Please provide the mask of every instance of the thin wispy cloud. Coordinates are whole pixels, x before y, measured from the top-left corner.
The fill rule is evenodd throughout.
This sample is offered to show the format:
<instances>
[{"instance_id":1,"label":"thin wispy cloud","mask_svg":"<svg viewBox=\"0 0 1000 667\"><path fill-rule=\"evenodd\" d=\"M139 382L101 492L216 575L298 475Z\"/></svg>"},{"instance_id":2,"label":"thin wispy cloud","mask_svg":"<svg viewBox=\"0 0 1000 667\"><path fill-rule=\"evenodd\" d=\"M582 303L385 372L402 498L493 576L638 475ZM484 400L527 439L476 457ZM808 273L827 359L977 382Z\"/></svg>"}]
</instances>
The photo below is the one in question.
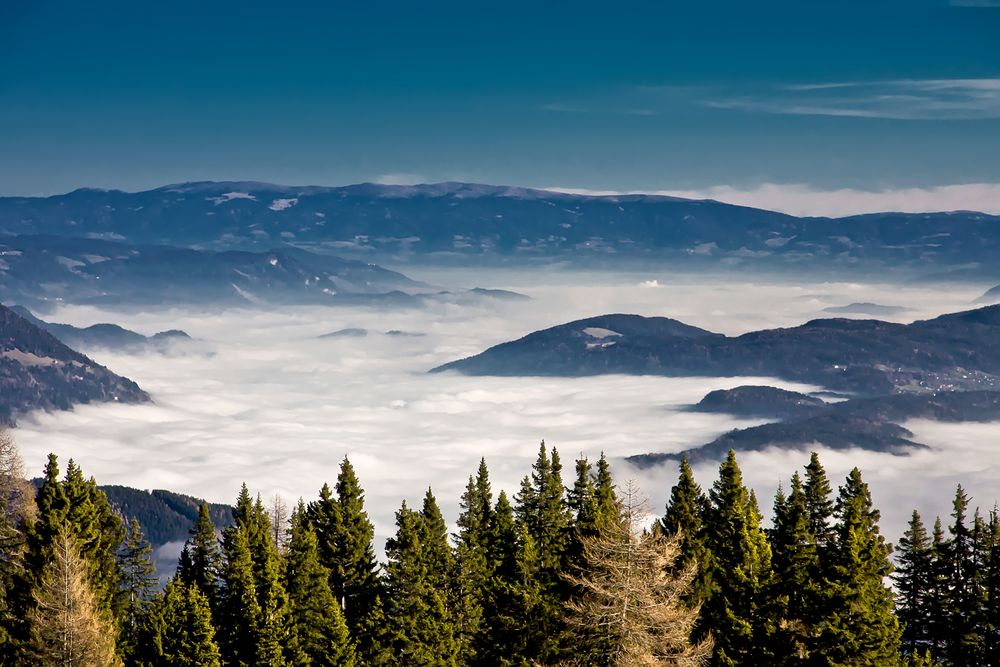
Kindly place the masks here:
<instances>
[{"instance_id":1,"label":"thin wispy cloud","mask_svg":"<svg viewBox=\"0 0 1000 667\"><path fill-rule=\"evenodd\" d=\"M559 187L543 188L562 192L600 196L631 194L646 194L697 199L709 199L803 216L823 216L838 217L886 211L916 213L966 210L1000 215L1000 183L953 184L938 186L865 190L850 188L823 189L805 184L785 183L764 183L750 187L720 185L701 188L624 191Z\"/></svg>"},{"instance_id":2,"label":"thin wispy cloud","mask_svg":"<svg viewBox=\"0 0 1000 667\"><path fill-rule=\"evenodd\" d=\"M849 82L801 83L714 97L701 101L703 105L713 108L777 114L908 120L971 120L1000 118L1000 78L976 79L940 79Z\"/></svg>"}]
</instances>

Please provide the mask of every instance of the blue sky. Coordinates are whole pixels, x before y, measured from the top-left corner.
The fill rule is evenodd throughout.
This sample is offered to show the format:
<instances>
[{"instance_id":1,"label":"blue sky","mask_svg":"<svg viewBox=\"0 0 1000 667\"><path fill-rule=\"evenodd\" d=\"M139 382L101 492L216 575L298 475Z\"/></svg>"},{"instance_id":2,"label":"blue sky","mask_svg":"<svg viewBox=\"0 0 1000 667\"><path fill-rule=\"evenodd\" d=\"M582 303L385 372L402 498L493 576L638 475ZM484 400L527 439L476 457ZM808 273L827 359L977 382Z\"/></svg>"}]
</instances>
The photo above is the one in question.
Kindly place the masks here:
<instances>
[{"instance_id":1,"label":"blue sky","mask_svg":"<svg viewBox=\"0 0 1000 667\"><path fill-rule=\"evenodd\" d=\"M139 189L182 180L247 179L316 184L458 180L604 190L703 190L717 185L751 190L764 184L796 184L805 188L874 190L1000 183L1000 2L915 0L731 2L341 2L174 1L169 3L0 0L0 194L48 194L85 186Z\"/></svg>"}]
</instances>

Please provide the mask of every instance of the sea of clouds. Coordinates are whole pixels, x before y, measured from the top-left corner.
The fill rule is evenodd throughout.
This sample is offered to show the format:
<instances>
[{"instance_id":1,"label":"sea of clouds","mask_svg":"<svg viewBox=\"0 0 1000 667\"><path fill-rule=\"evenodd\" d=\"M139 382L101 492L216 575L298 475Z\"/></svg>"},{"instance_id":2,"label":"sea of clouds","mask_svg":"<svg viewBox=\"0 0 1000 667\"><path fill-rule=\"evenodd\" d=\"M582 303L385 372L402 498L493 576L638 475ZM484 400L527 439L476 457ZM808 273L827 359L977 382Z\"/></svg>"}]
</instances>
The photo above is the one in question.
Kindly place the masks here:
<instances>
[{"instance_id":1,"label":"sea of clouds","mask_svg":"<svg viewBox=\"0 0 1000 667\"><path fill-rule=\"evenodd\" d=\"M532 296L532 302L482 301L470 304L439 303L418 309L295 307L271 309L112 311L67 306L46 318L81 325L109 321L146 333L180 327L199 341L168 354L129 355L107 350L87 350L97 361L137 382L153 396L153 404L133 406L111 404L80 406L72 411L34 414L21 419L15 434L30 472L39 472L49 451L75 460L101 483L174 490L219 502L233 502L241 482L268 498L277 493L290 502L313 498L324 481L334 483L340 461L349 455L362 481L380 544L393 530L393 515L403 499L415 505L430 485L450 520L457 518L459 497L482 456L488 461L495 489L513 494L535 457L542 439L561 451L567 484L571 484L574 457L609 455L619 479L634 478L659 512L677 478L674 464L638 471L622 460L633 453L676 451L708 442L728 430L762 422L685 411L710 390L760 382L808 392L813 387L763 378L678 378L615 376L580 378L499 378L425 373L428 369L544 327L611 311L668 316L721 333L736 334L763 327L794 325L824 315L822 308L861 301L912 308L894 320L907 321L968 308L985 287L791 282L747 277L529 271L468 272L424 269L413 276L447 287L481 285L515 290ZM917 421L907 426L934 449L902 457L858 451L820 452L835 484L856 464L862 468L882 511L884 532L896 538L914 507L930 516L947 512L955 484L962 481L978 504L990 508L1000 496L1000 424L943 424ZM807 444L802 451L769 451L741 455L743 470L767 513L776 487L809 459ZM319 338L322 334L350 327L369 329L368 337ZM715 463L696 467L699 482L707 488L715 478ZM418 336L386 336L388 330L425 334Z\"/></svg>"}]
</instances>

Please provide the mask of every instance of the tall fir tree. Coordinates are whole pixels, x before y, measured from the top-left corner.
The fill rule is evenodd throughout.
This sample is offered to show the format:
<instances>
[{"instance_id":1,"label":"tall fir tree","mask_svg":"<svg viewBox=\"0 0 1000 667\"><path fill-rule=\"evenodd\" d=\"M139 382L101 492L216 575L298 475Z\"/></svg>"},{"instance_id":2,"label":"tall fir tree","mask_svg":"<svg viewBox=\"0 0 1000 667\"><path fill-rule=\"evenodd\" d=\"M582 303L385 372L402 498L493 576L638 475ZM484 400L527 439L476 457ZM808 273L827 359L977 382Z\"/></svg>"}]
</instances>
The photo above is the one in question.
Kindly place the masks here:
<instances>
[{"instance_id":1,"label":"tall fir tree","mask_svg":"<svg viewBox=\"0 0 1000 667\"><path fill-rule=\"evenodd\" d=\"M208 599L196 585L175 579L167 585L156 611L159 623L158 635L156 639L157 653L149 663L157 667L221 667L221 654L217 643Z\"/></svg>"},{"instance_id":2,"label":"tall fir tree","mask_svg":"<svg viewBox=\"0 0 1000 667\"><path fill-rule=\"evenodd\" d=\"M356 663L355 652L339 602L335 598L329 585L329 572L320 562L316 535L306 516L305 506L301 501L292 514L284 576L290 602L290 617L293 635L301 655L293 664L339 667L353 667Z\"/></svg>"},{"instance_id":3,"label":"tall fir tree","mask_svg":"<svg viewBox=\"0 0 1000 667\"><path fill-rule=\"evenodd\" d=\"M663 516L658 525L666 536L680 536L680 555L675 565L678 570L694 564L697 568L696 577L687 594L691 603L699 604L707 598L710 590L710 583L708 569L708 552L705 544L704 523L708 500L695 480L693 471L685 455L681 457L678 481L672 488Z\"/></svg>"},{"instance_id":4,"label":"tall fir tree","mask_svg":"<svg viewBox=\"0 0 1000 667\"><path fill-rule=\"evenodd\" d=\"M773 619L768 616L772 578L770 546L760 525L761 517L754 498L745 486L734 452L730 450L719 471L719 476L709 493L710 508L707 514L705 530L712 588L699 617L697 636L711 635L715 642L711 663L714 667L768 664Z\"/></svg>"},{"instance_id":5,"label":"tall fir tree","mask_svg":"<svg viewBox=\"0 0 1000 667\"><path fill-rule=\"evenodd\" d=\"M950 536L944 549L948 594L946 611L947 621L947 633L945 637L945 655L952 667L969 667L979 664L977 650L979 643L975 611L977 607L977 574L976 551L972 527L968 522L969 498L960 484L953 500L952 522L948 528Z\"/></svg>"},{"instance_id":6,"label":"tall fir tree","mask_svg":"<svg viewBox=\"0 0 1000 667\"><path fill-rule=\"evenodd\" d=\"M182 561L178 568L176 576L182 581L195 586L208 600L211 608L217 609L220 595L219 584L221 569L221 557L216 528L211 518L209 505L203 502L199 507L198 515L189 532L189 538L182 553Z\"/></svg>"},{"instance_id":7,"label":"tall fir tree","mask_svg":"<svg viewBox=\"0 0 1000 667\"><path fill-rule=\"evenodd\" d=\"M118 652L130 664L134 663L140 648L142 630L145 624L145 620L159 584L152 558L152 549L145 537L137 520L133 518L128 525L126 538L119 549L118 560L118 567L120 574L119 594L120 600L117 606L121 614L119 621Z\"/></svg>"},{"instance_id":8,"label":"tall fir tree","mask_svg":"<svg viewBox=\"0 0 1000 667\"><path fill-rule=\"evenodd\" d=\"M940 661L944 659L948 634L949 590L950 574L948 570L948 541L940 517L936 517L931 534L931 557L932 563L928 593L929 601L928 634L930 655L933 660Z\"/></svg>"},{"instance_id":9,"label":"tall fir tree","mask_svg":"<svg viewBox=\"0 0 1000 667\"><path fill-rule=\"evenodd\" d=\"M904 655L921 656L928 651L931 644L931 627L934 560L931 539L918 512L914 509L906 530L897 544L896 569L893 575L896 591L896 603L897 615L902 627L902 643Z\"/></svg>"},{"instance_id":10,"label":"tall fir tree","mask_svg":"<svg viewBox=\"0 0 1000 667\"><path fill-rule=\"evenodd\" d=\"M1000 667L1000 513L995 505L989 516L987 527L987 538L984 545L984 606L982 612L982 626L984 667Z\"/></svg>"},{"instance_id":11,"label":"tall fir tree","mask_svg":"<svg viewBox=\"0 0 1000 667\"><path fill-rule=\"evenodd\" d=\"M820 564L817 539L810 531L809 515L804 487L797 471L792 478L788 498L779 489L775 499L771 537L774 577L774 597L781 610L781 627L775 640L775 664L800 665L807 664L815 641L816 627L823 614L822 582L817 580Z\"/></svg>"},{"instance_id":12,"label":"tall fir tree","mask_svg":"<svg viewBox=\"0 0 1000 667\"><path fill-rule=\"evenodd\" d=\"M893 611L893 593L885 584L885 579L893 572L889 557L891 549L880 533L878 525L880 514L873 506L868 486L863 482L860 471L855 467L840 488L835 507L835 542L830 553L829 580L824 584L831 590L826 620L821 624L818 653L829 664L890 666L899 663L900 627Z\"/></svg>"},{"instance_id":13,"label":"tall fir tree","mask_svg":"<svg viewBox=\"0 0 1000 667\"><path fill-rule=\"evenodd\" d=\"M386 542L387 601L386 610L391 650L397 662L418 667L457 666L459 649L448 605L448 592L439 588L440 574L433 571L439 560L441 545L426 543L436 531L427 528L424 514L411 509L404 504L396 514L397 533Z\"/></svg>"},{"instance_id":14,"label":"tall fir tree","mask_svg":"<svg viewBox=\"0 0 1000 667\"><path fill-rule=\"evenodd\" d=\"M493 520L492 491L485 459L481 459L475 477L470 477L460 502L461 511L457 523L459 531L455 538L456 581L458 605L456 612L456 631L464 663L472 665L484 664L479 655L479 647L486 638L483 621L487 585L492 573L490 557L490 527Z\"/></svg>"}]
</instances>

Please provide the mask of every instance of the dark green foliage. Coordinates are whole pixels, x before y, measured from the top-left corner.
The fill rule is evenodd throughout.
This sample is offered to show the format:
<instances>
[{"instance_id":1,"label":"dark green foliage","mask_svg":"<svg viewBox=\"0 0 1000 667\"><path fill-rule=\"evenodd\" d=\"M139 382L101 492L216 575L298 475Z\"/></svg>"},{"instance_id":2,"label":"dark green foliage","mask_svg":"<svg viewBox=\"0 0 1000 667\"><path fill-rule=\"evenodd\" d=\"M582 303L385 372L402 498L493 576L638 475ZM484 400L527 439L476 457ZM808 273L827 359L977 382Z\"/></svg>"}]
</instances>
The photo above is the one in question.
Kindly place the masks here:
<instances>
[{"instance_id":1,"label":"dark green foliage","mask_svg":"<svg viewBox=\"0 0 1000 667\"><path fill-rule=\"evenodd\" d=\"M221 558L215 526L211 518L210 509L207 503L201 503L194 525L189 530L190 537L186 543L176 575L178 579L197 588L206 598L213 609L218 608L219 598L219 580L221 569Z\"/></svg>"},{"instance_id":2,"label":"dark green foliage","mask_svg":"<svg viewBox=\"0 0 1000 667\"><path fill-rule=\"evenodd\" d=\"M132 519L128 526L126 538L119 550L118 561L120 577L119 601L117 607L120 611L120 630L118 642L118 652L128 660L134 658L138 655L142 627L151 602L154 597L158 582L152 560L152 549L146 540L136 519Z\"/></svg>"},{"instance_id":3,"label":"dark green foliage","mask_svg":"<svg viewBox=\"0 0 1000 667\"><path fill-rule=\"evenodd\" d=\"M342 462L336 485L336 497L326 484L321 491L319 500L309 504L307 514L317 534L321 562L330 572L330 584L335 597L340 601L351 635L358 644L362 657L373 661L380 652L382 621L382 585L373 545L374 529L364 508L364 493L350 460L346 458Z\"/></svg>"},{"instance_id":4,"label":"dark green foliage","mask_svg":"<svg viewBox=\"0 0 1000 667\"><path fill-rule=\"evenodd\" d=\"M470 477L460 503L461 513L457 522L459 530L456 540L455 558L456 562L457 629L458 639L466 664L483 664L479 658L479 647L490 639L483 628L484 605L489 581L494 569L490 556L490 529L494 518L492 492L485 460L481 460L475 478Z\"/></svg>"},{"instance_id":5,"label":"dark green foliage","mask_svg":"<svg viewBox=\"0 0 1000 667\"><path fill-rule=\"evenodd\" d=\"M710 506L706 516L705 529L711 587L708 597L704 604L698 626L698 635L710 635L716 640L711 664L716 666L769 664L768 652L775 619L768 617L772 579L770 547L760 524L761 517L754 498L743 484L742 475L734 454L730 451L709 494Z\"/></svg>"},{"instance_id":6,"label":"dark green foliage","mask_svg":"<svg viewBox=\"0 0 1000 667\"><path fill-rule=\"evenodd\" d=\"M148 664L157 667L218 667L222 664L219 648L217 644L208 600L196 586L176 580L168 584L156 611L158 629L156 641L158 652Z\"/></svg>"},{"instance_id":7,"label":"dark green foliage","mask_svg":"<svg viewBox=\"0 0 1000 667\"><path fill-rule=\"evenodd\" d=\"M868 487L862 480L860 470L854 468L839 491L835 509L835 543L829 555L828 578L826 585L829 595L827 618L821 625L817 651L832 664L850 664L895 665L899 658L900 632L898 621L893 613L893 596L883 580L893 571L888 557L891 550L879 532L879 512L873 507Z\"/></svg>"},{"instance_id":8,"label":"dark green foliage","mask_svg":"<svg viewBox=\"0 0 1000 667\"><path fill-rule=\"evenodd\" d=\"M921 657L931 644L931 622L935 600L933 596L934 557L931 540L918 512L914 510L907 529L897 544L896 569L893 575L897 594L896 602L897 614L902 626L902 637L904 654Z\"/></svg>"},{"instance_id":9,"label":"dark green foliage","mask_svg":"<svg viewBox=\"0 0 1000 667\"><path fill-rule=\"evenodd\" d=\"M450 612L447 588L442 589L441 584L448 576L439 569L443 554L449 547L436 526L436 507L425 500L425 512L417 512L404 505L396 514L397 533L386 543L387 604L386 613L389 629L388 641L393 655L400 664L419 666L453 666L458 664L459 646L455 636L454 620Z\"/></svg>"},{"instance_id":10,"label":"dark green foliage","mask_svg":"<svg viewBox=\"0 0 1000 667\"><path fill-rule=\"evenodd\" d=\"M695 604L703 602L707 598L710 588L708 569L708 554L705 543L704 520L708 505L708 500L695 480L692 469L686 458L681 458L678 482L671 490L670 497L666 505L665 513L660 522L660 527L667 536L680 534L681 540L680 546L681 552L676 564L677 569L688 567L692 563L696 564L698 571L689 592L691 602Z\"/></svg>"},{"instance_id":11,"label":"dark green foliage","mask_svg":"<svg viewBox=\"0 0 1000 667\"><path fill-rule=\"evenodd\" d=\"M333 595L329 585L329 571L320 563L316 535L305 516L306 510L301 500L291 518L291 528L284 574L290 605L290 623L300 657L294 664L348 667L355 665L355 653L339 603Z\"/></svg>"}]
</instances>

